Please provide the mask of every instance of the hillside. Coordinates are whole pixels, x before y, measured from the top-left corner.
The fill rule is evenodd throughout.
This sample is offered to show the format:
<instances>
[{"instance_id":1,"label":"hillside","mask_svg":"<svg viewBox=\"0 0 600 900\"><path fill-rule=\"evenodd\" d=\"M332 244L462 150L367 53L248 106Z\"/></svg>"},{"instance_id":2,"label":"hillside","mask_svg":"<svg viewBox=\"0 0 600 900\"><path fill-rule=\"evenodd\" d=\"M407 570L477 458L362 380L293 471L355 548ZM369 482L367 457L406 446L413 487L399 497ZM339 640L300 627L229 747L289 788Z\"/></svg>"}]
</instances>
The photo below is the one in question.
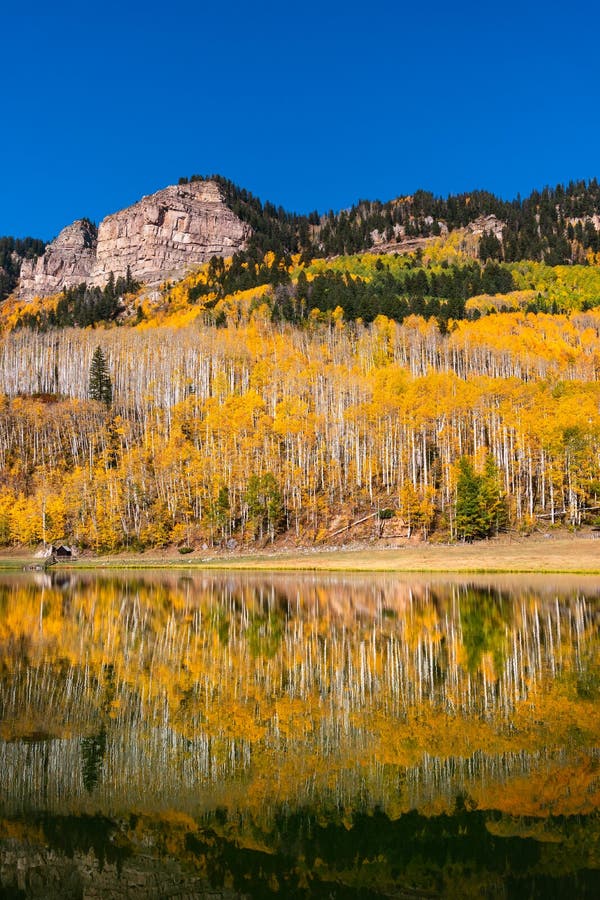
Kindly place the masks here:
<instances>
[{"instance_id":1,"label":"hillside","mask_svg":"<svg viewBox=\"0 0 600 900\"><path fill-rule=\"evenodd\" d=\"M303 219L270 208L229 184L214 179L222 206L247 236L245 248L226 259L216 254L181 278L150 286L138 282L128 263L123 274L108 273L106 285L82 283L43 299L7 299L0 309L0 542L8 545L65 540L98 551L177 545L183 548L260 546L270 541L301 545L344 540L344 527L366 520L347 536L474 540L513 528L525 533L566 525L573 529L600 524L600 268L591 245L584 264L553 265L535 260L482 259L492 244L490 233L469 224L431 236L410 252L364 253L328 257L299 252ZM305 223L312 242L325 241L329 219L314 217ZM591 215L571 190L560 195L573 211ZM504 207L489 211L483 194L472 212L506 216ZM462 206L444 201L454 224L462 221ZM101 365L91 380L92 357Z\"/></svg>"},{"instance_id":2,"label":"hillside","mask_svg":"<svg viewBox=\"0 0 600 900\"><path fill-rule=\"evenodd\" d=\"M0 540L8 545L67 539L96 550L158 546L236 546L285 539L298 544L333 541L338 530L365 516L371 516L362 535L434 536L474 539L510 527L525 531L564 523L574 527L597 522L600 502L600 311L565 315L508 313L455 324L444 335L435 320L412 315L401 325L382 315L371 324L346 322L337 314L314 316L303 326L273 322L259 288L224 298L217 313L223 325L211 324L215 312L184 304L128 328L66 329L39 334L23 328L6 336L0 347L0 384L5 395L0 412ZM102 347L113 389L110 406L90 398L89 371L95 347Z\"/></svg>"},{"instance_id":3,"label":"hillside","mask_svg":"<svg viewBox=\"0 0 600 900\"><path fill-rule=\"evenodd\" d=\"M387 254L421 252L437 237L457 236L469 254L482 260L513 262L532 260L552 266L595 263L600 249L600 187L595 180L550 188L507 202L481 190L440 199L425 191L386 202L361 200L347 211L298 215L260 200L221 176L193 175L105 218L98 227L85 218L68 225L50 245L31 239L0 238L0 301L17 287L21 299L48 295L85 284L105 288L111 272L115 278L131 276L134 280L150 284L183 276L187 271L213 257L234 256L238 266L252 265L270 251L283 258L298 253L305 260L374 250Z\"/></svg>"},{"instance_id":4,"label":"hillside","mask_svg":"<svg viewBox=\"0 0 600 900\"><path fill-rule=\"evenodd\" d=\"M528 259L555 265L586 261L588 255L600 251L600 186L597 181L577 182L533 192L526 198L505 201L484 190L440 198L426 191L384 202L361 200L349 209L320 215L316 211L307 216L291 214L268 203L263 204L249 193L219 176L210 176L222 189L230 206L241 219L251 224L254 235L249 246L263 253L269 250L279 253L301 252L313 257L356 253L374 248L392 252L416 249L415 242L467 228L483 240L480 250L482 260L490 258L512 262ZM202 176L192 176L191 181L202 180Z\"/></svg>"}]
</instances>

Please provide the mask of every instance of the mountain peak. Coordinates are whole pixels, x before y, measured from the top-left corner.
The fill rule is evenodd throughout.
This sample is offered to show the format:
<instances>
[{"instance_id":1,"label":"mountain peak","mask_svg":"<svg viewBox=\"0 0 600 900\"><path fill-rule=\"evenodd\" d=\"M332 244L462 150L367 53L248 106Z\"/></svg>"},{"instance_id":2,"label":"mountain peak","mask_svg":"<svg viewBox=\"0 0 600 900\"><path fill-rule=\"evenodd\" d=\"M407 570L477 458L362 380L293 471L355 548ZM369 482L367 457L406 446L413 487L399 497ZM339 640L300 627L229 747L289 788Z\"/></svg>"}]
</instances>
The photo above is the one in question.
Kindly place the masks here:
<instances>
[{"instance_id":1,"label":"mountain peak","mask_svg":"<svg viewBox=\"0 0 600 900\"><path fill-rule=\"evenodd\" d=\"M143 198L131 206L107 216L96 229L87 219L78 220L65 228L38 259L23 261L18 294L23 299L56 293L85 281L90 285L105 286L112 271L116 278L129 273L135 280L152 284L181 277L191 268L207 261L214 255L229 256L245 247L252 230L227 205L220 187L215 181L207 180L169 186Z\"/></svg>"}]
</instances>

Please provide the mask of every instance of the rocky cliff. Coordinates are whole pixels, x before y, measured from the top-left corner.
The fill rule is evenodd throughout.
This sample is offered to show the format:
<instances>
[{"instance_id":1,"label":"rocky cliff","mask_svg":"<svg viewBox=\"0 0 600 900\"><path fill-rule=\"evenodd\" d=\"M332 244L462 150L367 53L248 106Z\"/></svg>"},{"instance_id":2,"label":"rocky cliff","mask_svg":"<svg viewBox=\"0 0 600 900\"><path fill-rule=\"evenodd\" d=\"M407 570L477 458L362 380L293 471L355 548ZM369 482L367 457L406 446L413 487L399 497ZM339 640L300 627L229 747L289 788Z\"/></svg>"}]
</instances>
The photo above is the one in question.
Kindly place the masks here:
<instances>
[{"instance_id":1,"label":"rocky cliff","mask_svg":"<svg viewBox=\"0 0 600 900\"><path fill-rule=\"evenodd\" d=\"M104 286L112 272L116 278L127 274L128 267L133 278L143 283L153 284L181 277L192 268L205 262L215 255L228 256L245 247L251 228L239 219L225 203L219 186L214 182L199 181L166 188L141 200L132 206L105 218L96 229L88 220L80 220L65 228L37 260L27 261L22 266L18 292L23 299L52 294L85 281L93 285Z\"/></svg>"},{"instance_id":2,"label":"rocky cliff","mask_svg":"<svg viewBox=\"0 0 600 900\"><path fill-rule=\"evenodd\" d=\"M49 295L87 280L94 264L97 239L97 229L89 220L78 220L61 231L57 238L46 247L44 254L36 259L24 260L21 267L18 291L20 297L30 298L36 295L43 296Z\"/></svg>"}]
</instances>

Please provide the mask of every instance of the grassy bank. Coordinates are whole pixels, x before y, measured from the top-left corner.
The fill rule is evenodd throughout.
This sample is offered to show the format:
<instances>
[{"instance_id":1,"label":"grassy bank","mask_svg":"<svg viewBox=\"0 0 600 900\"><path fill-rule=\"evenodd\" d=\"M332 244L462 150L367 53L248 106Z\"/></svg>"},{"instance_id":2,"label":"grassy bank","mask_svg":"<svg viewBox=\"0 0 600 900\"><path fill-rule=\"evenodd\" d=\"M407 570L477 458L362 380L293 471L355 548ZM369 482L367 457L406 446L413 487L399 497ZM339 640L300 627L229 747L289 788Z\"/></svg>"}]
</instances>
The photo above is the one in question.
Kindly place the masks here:
<instances>
[{"instance_id":1,"label":"grassy bank","mask_svg":"<svg viewBox=\"0 0 600 900\"><path fill-rule=\"evenodd\" d=\"M32 557L34 556L27 556L25 552L21 549L13 553L5 551L0 557L0 571L21 570L35 564L39 565L43 562Z\"/></svg>"},{"instance_id":2,"label":"grassy bank","mask_svg":"<svg viewBox=\"0 0 600 900\"><path fill-rule=\"evenodd\" d=\"M559 573L600 574L600 541L591 535L583 536L562 535L558 536L534 536L526 538L504 538L470 544L409 544L392 548L361 546L353 548L318 549L314 548L248 553L219 553L183 556L174 549L136 554L123 553L107 556L84 556L76 560L61 563L59 567L95 568L187 568L280 571L324 571L455 573ZM0 562L0 568L18 568L27 563L20 554L4 554Z\"/></svg>"}]
</instances>

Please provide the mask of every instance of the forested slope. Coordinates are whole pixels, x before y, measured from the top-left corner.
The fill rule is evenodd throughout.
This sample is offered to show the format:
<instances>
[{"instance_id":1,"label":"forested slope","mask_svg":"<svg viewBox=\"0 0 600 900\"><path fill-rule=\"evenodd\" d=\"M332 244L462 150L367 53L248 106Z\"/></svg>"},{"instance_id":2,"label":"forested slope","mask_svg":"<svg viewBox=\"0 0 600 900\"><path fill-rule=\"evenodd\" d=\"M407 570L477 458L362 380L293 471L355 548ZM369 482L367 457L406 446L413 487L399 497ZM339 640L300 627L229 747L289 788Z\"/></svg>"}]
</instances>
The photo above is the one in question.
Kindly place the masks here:
<instances>
[{"instance_id":1,"label":"forested slope","mask_svg":"<svg viewBox=\"0 0 600 900\"><path fill-rule=\"evenodd\" d=\"M344 525L371 515L365 534L376 536L390 516L395 534L472 540L507 529L600 524L600 272L594 235L598 196L596 183L559 189L507 206L482 193L438 202L424 194L377 210L381 216L421 213L443 215L453 227L410 252L322 256L328 225L325 218L291 216L220 180L229 205L254 228L249 249L227 260L216 257L181 281L150 290L128 278L110 279L105 288L83 286L29 302L8 299L0 309L0 541L8 545L67 540L99 550L178 544L182 547L287 539L300 544L332 540ZM523 232L533 207L541 236L544 221L562 225L573 252L556 266L528 245L513 255L508 230L493 251L493 233L466 228L475 214L501 216ZM348 218L385 230L363 203Z\"/></svg>"},{"instance_id":2,"label":"forested slope","mask_svg":"<svg viewBox=\"0 0 600 900\"><path fill-rule=\"evenodd\" d=\"M394 253L423 248L438 237L458 236L470 253L483 261L514 262L529 260L545 263L549 266L598 263L600 251L600 187L596 180L575 182L533 192L527 197L507 201L481 190L443 198L422 190L384 202L377 200L360 200L350 208L336 212L297 214L261 200L220 175L200 176L179 179L180 185L198 181L214 183L228 209L249 226L250 236L245 249L234 256L234 269L259 264L266 253L272 252L281 257L300 254L305 263L313 259L365 252L373 248L379 252ZM22 259L33 259L44 253L45 242L32 238L0 237L0 302L17 287Z\"/></svg>"},{"instance_id":3,"label":"forested slope","mask_svg":"<svg viewBox=\"0 0 600 900\"><path fill-rule=\"evenodd\" d=\"M436 320L411 315L402 325L380 315L370 324L346 322L341 315L315 316L302 327L272 321L269 306L252 290L228 299L227 323L217 328L195 305L164 314L163 324L146 321L132 328L66 329L39 334L23 328L4 337L0 352L0 382L5 395L0 416L0 537L6 543L67 538L100 549L146 545L264 539L287 531L297 542L323 540L341 523L381 509L394 509L408 531L472 538L510 525L529 529L537 523L593 521L600 501L600 312L596 310L568 315L508 313L455 323L443 334ZM111 406L88 399L90 362L96 346L102 347L113 389ZM461 497L474 498L474 511L461 513Z\"/></svg>"},{"instance_id":4,"label":"forested slope","mask_svg":"<svg viewBox=\"0 0 600 900\"><path fill-rule=\"evenodd\" d=\"M482 190L444 197L437 197L423 190L385 202L377 200L360 200L349 209L323 215L315 211L307 215L296 215L270 203L265 203L221 176L213 175L206 178L218 182L230 206L238 216L249 223L255 232L248 251L287 253L301 252L310 257L362 252L382 242L392 243L414 238L429 238L463 228L488 217L493 217L480 248L480 257L513 261L529 259L555 265L586 261L586 255L600 252L600 186L596 180L580 181L532 192L529 196L508 201ZM194 175L190 180L204 180L203 176Z\"/></svg>"}]
</instances>

